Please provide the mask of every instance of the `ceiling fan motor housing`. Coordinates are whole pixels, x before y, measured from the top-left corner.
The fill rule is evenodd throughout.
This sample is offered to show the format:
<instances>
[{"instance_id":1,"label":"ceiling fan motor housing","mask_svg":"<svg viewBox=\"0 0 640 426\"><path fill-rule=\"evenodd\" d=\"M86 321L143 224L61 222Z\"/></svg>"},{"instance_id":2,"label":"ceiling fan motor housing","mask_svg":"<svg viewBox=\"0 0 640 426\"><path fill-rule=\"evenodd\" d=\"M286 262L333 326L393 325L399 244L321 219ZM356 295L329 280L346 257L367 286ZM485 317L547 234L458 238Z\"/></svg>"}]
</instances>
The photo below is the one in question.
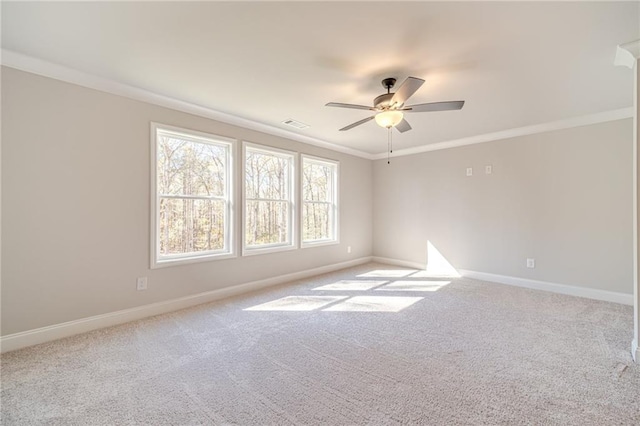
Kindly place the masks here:
<instances>
[{"instance_id":1,"label":"ceiling fan motor housing","mask_svg":"<svg viewBox=\"0 0 640 426\"><path fill-rule=\"evenodd\" d=\"M395 93L387 93L379 96L374 99L374 108L383 110L389 108L391 104L391 99L393 98L394 94Z\"/></svg>"},{"instance_id":2,"label":"ceiling fan motor housing","mask_svg":"<svg viewBox=\"0 0 640 426\"><path fill-rule=\"evenodd\" d=\"M375 98L373 102L373 107L364 105L351 104L331 102L325 105L328 106L373 111L375 114L366 118L339 129L341 131L346 131L375 119L378 124L383 127L388 128L394 127L402 133L411 130L411 126L407 123L403 116L405 112L425 112L459 110L464 106L464 101L435 102L419 104L415 104L408 107L404 106L406 101L421 87L425 80L414 77L407 77L394 94L390 90L395 85L396 79L392 77L382 79L382 85L387 89L387 93L381 95Z\"/></svg>"}]
</instances>

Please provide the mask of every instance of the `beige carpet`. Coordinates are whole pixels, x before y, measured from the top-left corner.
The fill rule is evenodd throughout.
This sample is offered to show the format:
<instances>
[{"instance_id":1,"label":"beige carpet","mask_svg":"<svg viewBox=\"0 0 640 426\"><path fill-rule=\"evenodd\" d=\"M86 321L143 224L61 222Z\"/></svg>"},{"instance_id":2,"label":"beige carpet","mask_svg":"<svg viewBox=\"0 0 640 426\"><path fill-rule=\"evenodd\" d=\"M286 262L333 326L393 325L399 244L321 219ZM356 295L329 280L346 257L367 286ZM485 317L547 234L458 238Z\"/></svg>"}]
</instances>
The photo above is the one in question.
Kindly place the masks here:
<instances>
[{"instance_id":1,"label":"beige carpet","mask_svg":"<svg viewBox=\"0 0 640 426\"><path fill-rule=\"evenodd\" d=\"M5 354L2 358L2 424L29 424L97 425L103 424L194 425L226 424L255 425L288 424L481 424L640 425L640 368L630 361L632 307L464 279L427 278L424 273L382 265L369 264L260 292Z\"/></svg>"}]
</instances>

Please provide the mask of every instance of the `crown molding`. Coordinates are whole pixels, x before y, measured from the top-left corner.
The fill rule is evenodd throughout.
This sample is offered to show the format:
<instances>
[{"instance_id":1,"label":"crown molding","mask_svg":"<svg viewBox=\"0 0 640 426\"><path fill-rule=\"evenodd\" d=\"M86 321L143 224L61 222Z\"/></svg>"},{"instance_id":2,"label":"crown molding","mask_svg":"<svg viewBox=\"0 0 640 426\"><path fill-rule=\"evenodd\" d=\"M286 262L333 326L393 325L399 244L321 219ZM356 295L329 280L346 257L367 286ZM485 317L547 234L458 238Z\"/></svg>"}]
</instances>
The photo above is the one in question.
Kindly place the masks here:
<instances>
[{"instance_id":1,"label":"crown molding","mask_svg":"<svg viewBox=\"0 0 640 426\"><path fill-rule=\"evenodd\" d=\"M488 142L529 135L595 124L606 122L619 120L633 117L633 107L625 108L598 113L556 121L522 127L447 141L398 150L394 150L390 157L398 157L451 148ZM387 159L387 153L381 153L374 156L374 160Z\"/></svg>"},{"instance_id":2,"label":"crown molding","mask_svg":"<svg viewBox=\"0 0 640 426\"><path fill-rule=\"evenodd\" d=\"M281 137L370 160L387 159L387 152L373 154L296 133L267 124L240 117L115 81L5 49L1 49L0 63L4 66L89 88L143 102L195 115L225 123ZM398 157L498 140L599 123L633 117L633 108L623 108L574 118L528 126L425 145L394 151L391 157ZM640 40L617 47L627 53L622 56L631 56L633 51L640 55Z\"/></svg>"},{"instance_id":3,"label":"crown molding","mask_svg":"<svg viewBox=\"0 0 640 426\"><path fill-rule=\"evenodd\" d=\"M617 46L615 59L614 60L614 65L619 66L625 66L632 69L635 65L638 59L640 59L640 40L636 40L631 42L623 44Z\"/></svg>"},{"instance_id":4,"label":"crown molding","mask_svg":"<svg viewBox=\"0 0 640 426\"><path fill-rule=\"evenodd\" d=\"M366 159L373 160L373 154L328 142L308 136L299 134L267 124L240 117L188 102L94 75L6 49L1 49L0 63L4 66L62 81L135 100L199 116L225 123L289 139Z\"/></svg>"}]
</instances>

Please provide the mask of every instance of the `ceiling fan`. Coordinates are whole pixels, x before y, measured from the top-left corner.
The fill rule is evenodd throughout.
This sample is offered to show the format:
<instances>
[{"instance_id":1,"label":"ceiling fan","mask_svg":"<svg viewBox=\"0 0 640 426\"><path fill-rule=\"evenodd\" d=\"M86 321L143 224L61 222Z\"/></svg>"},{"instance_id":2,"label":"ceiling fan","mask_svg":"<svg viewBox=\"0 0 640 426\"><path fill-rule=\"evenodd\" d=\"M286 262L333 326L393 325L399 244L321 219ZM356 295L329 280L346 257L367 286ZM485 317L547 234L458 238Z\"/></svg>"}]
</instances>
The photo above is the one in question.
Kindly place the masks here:
<instances>
[{"instance_id":1,"label":"ceiling fan","mask_svg":"<svg viewBox=\"0 0 640 426\"><path fill-rule=\"evenodd\" d=\"M434 102L405 106L405 102L420 88L425 81L419 78L409 77L401 84L396 92L390 92L397 80L390 77L382 80L382 86L387 89L387 93L381 95L375 98L372 106L359 105L331 102L325 106L368 110L376 112L376 114L341 128L340 131L346 131L365 123L375 119L376 123L382 127L389 129L395 127L398 131L403 132L411 130L411 126L404 118L404 113L411 112L431 112L436 111L459 110L463 107L465 101Z\"/></svg>"}]
</instances>

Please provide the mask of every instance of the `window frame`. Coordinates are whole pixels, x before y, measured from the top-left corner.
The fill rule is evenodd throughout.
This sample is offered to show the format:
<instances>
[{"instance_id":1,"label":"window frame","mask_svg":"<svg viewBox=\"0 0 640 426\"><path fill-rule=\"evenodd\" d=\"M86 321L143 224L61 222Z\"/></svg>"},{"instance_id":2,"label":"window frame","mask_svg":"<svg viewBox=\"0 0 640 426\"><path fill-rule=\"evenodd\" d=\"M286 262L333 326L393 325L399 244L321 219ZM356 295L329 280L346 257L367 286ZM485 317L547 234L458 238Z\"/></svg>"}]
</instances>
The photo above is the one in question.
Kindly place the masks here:
<instances>
[{"instance_id":1,"label":"window frame","mask_svg":"<svg viewBox=\"0 0 640 426\"><path fill-rule=\"evenodd\" d=\"M329 159L306 154L301 154L300 165L300 222L300 248L308 248L331 245L336 245L340 243L340 196L339 192L340 172L340 161ZM311 240L307 241L304 240L304 230L302 229L304 225L304 206L305 202L304 197L303 181L304 177L304 160L316 163L333 166L335 169L333 183L333 193L332 212L334 216L334 225L333 227L334 237L331 239Z\"/></svg>"},{"instance_id":2,"label":"window frame","mask_svg":"<svg viewBox=\"0 0 640 426\"><path fill-rule=\"evenodd\" d=\"M299 249L298 236L299 232L298 195L297 182L299 181L298 174L298 161L299 153L266 145L245 141L242 142L241 170L240 174L241 184L242 212L241 227L241 244L242 256L249 256L294 250ZM246 209L247 205L246 186L246 161L247 147L251 150L260 151L270 154L283 157L290 157L289 166L289 192L290 196L289 205L289 220L290 226L288 232L288 237L289 243L285 244L279 243L274 243L255 247L247 246L246 241L246 232L247 218Z\"/></svg>"},{"instance_id":3,"label":"window frame","mask_svg":"<svg viewBox=\"0 0 640 426\"><path fill-rule=\"evenodd\" d=\"M236 199L235 182L236 178L235 165L237 139L159 123L151 122L150 127L150 269L201 262L237 258L236 241ZM219 146L226 146L226 181L224 199L226 206L225 212L224 235L225 247L221 250L214 250L196 253L168 255L161 258L160 251L159 228L160 200L162 196L158 191L157 180L158 169L157 165L158 159L158 136L161 131L167 134L173 134L177 136L196 143L206 143ZM194 196L198 199L210 199L210 197L204 197ZM190 195L184 198L195 198Z\"/></svg>"}]
</instances>

